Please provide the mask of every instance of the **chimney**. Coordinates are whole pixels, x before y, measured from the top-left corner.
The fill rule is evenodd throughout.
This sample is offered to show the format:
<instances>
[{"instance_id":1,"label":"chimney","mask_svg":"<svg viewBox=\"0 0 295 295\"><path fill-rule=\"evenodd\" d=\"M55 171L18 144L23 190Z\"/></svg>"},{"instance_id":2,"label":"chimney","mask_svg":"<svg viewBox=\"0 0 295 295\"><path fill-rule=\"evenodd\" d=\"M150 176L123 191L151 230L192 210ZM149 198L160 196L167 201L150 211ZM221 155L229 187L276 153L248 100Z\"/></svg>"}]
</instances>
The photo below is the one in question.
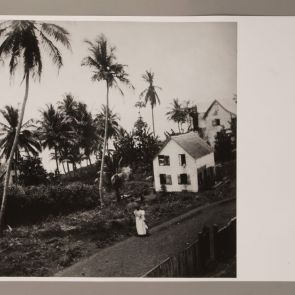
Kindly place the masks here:
<instances>
[{"instance_id":1,"label":"chimney","mask_svg":"<svg viewBox=\"0 0 295 295\"><path fill-rule=\"evenodd\" d=\"M191 116L193 124L193 131L199 131L199 127L198 114L197 106L196 105L190 108L190 110L189 115Z\"/></svg>"}]
</instances>

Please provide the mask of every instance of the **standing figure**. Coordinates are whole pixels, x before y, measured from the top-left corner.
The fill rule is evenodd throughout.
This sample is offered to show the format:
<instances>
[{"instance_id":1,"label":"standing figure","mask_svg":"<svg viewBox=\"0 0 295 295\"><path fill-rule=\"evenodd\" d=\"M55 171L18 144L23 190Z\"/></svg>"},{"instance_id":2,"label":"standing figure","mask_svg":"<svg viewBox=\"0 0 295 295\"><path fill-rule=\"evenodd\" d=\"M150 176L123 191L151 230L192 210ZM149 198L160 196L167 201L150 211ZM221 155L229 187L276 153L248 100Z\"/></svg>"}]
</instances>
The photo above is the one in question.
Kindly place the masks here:
<instances>
[{"instance_id":1,"label":"standing figure","mask_svg":"<svg viewBox=\"0 0 295 295\"><path fill-rule=\"evenodd\" d=\"M136 228L138 236L147 236L147 233L148 227L145 222L145 211L141 209L139 205L137 205L136 209L134 211L135 218L136 224Z\"/></svg>"}]
</instances>

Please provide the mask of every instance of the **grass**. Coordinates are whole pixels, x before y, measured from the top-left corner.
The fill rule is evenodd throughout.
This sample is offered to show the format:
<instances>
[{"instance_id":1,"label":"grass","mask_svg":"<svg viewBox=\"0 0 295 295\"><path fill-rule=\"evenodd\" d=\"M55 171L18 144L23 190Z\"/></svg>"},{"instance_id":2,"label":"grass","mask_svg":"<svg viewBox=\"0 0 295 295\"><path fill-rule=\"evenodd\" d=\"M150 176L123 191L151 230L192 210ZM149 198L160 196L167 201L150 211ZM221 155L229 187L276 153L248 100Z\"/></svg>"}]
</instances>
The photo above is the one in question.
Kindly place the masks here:
<instances>
[{"instance_id":1,"label":"grass","mask_svg":"<svg viewBox=\"0 0 295 295\"><path fill-rule=\"evenodd\" d=\"M113 193L106 193L106 207L102 211L98 208L86 211L75 212L65 216L51 216L41 223L16 227L10 232L5 230L5 235L0 242L0 276L51 276L55 273L94 253L100 248L106 247L135 234L135 227L133 214L136 198L127 199L118 204ZM147 224L152 227L199 206L222 199L235 196L235 181L231 181L217 189L205 191L197 194L188 192L159 194L148 193L151 183L143 181L133 181L126 184L123 192L135 195L145 194L145 201L143 206L146 211Z\"/></svg>"}]
</instances>

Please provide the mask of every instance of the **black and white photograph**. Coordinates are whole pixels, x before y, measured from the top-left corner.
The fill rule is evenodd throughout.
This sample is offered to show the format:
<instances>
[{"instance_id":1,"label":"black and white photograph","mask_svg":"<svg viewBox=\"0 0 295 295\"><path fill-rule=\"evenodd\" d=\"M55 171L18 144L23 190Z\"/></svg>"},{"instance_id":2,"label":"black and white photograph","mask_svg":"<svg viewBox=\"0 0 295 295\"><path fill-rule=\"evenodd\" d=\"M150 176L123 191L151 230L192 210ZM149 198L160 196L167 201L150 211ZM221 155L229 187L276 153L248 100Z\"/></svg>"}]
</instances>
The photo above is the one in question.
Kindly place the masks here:
<instances>
[{"instance_id":1,"label":"black and white photograph","mask_svg":"<svg viewBox=\"0 0 295 295\"><path fill-rule=\"evenodd\" d=\"M236 248L237 241L236 186L237 107L239 97L237 89L237 22L221 21L151 21L49 20L40 17L29 19L0 19L0 268L0 277L148 278L236 278L237 261Z\"/></svg>"}]
</instances>

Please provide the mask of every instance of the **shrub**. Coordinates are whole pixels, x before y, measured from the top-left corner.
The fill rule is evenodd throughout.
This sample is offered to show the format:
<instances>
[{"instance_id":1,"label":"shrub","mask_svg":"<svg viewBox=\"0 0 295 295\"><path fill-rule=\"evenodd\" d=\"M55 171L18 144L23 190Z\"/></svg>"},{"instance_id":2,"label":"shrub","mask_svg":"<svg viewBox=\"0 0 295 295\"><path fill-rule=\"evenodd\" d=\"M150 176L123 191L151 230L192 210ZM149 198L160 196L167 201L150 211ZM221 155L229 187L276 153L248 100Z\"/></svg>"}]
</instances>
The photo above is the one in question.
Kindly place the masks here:
<instances>
[{"instance_id":1,"label":"shrub","mask_svg":"<svg viewBox=\"0 0 295 295\"><path fill-rule=\"evenodd\" d=\"M8 192L7 207L5 218L6 223L12 225L34 223L46 219L49 215L57 216L55 215L65 214L84 209L90 209L95 207L98 203L98 196L99 194L97 186L78 183L74 183L67 185L55 185L47 186L43 185L39 186L21 187L11 187ZM2 195L1 188L0 188L1 197Z\"/></svg>"}]
</instances>

